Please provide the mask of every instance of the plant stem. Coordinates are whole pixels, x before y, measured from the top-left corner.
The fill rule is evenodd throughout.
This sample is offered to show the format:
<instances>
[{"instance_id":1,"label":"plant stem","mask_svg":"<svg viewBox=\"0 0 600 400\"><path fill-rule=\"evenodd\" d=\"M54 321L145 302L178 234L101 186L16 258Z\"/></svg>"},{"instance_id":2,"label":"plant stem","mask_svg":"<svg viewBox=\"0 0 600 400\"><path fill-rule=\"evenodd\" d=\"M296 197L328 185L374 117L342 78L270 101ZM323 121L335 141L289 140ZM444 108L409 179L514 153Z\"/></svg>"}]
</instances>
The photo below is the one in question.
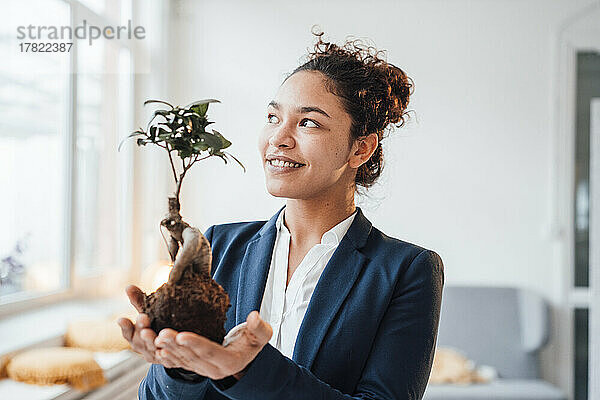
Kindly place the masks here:
<instances>
[{"instance_id":1,"label":"plant stem","mask_svg":"<svg viewBox=\"0 0 600 400\"><path fill-rule=\"evenodd\" d=\"M193 156L193 159L190 158L190 161L188 165L185 164L185 159L182 159L182 165L183 171L180 175L178 180L172 157L170 153L169 145L167 144L165 148L167 149L173 173L175 179L176 187L175 197L177 200L178 205L179 203L179 197L181 189L183 179L187 172L196 161L203 160L212 156L210 154L199 159L197 154Z\"/></svg>"},{"instance_id":2,"label":"plant stem","mask_svg":"<svg viewBox=\"0 0 600 400\"><path fill-rule=\"evenodd\" d=\"M195 162L203 160L212 156L212 154L211 156L210 154L206 156L201 158L197 158L197 154L194 160L189 166L190 168Z\"/></svg>"},{"instance_id":3,"label":"plant stem","mask_svg":"<svg viewBox=\"0 0 600 400\"><path fill-rule=\"evenodd\" d=\"M176 173L172 158L171 153L171 149L169 149L169 144L166 144L165 147L167 150L169 157L170 162L172 169L173 174L175 181L176 184L178 184L177 176Z\"/></svg>"},{"instance_id":4,"label":"plant stem","mask_svg":"<svg viewBox=\"0 0 600 400\"><path fill-rule=\"evenodd\" d=\"M176 198L179 205L179 198L181 187L182 182L187 170L185 167L181 175L180 176L175 195Z\"/></svg>"}]
</instances>

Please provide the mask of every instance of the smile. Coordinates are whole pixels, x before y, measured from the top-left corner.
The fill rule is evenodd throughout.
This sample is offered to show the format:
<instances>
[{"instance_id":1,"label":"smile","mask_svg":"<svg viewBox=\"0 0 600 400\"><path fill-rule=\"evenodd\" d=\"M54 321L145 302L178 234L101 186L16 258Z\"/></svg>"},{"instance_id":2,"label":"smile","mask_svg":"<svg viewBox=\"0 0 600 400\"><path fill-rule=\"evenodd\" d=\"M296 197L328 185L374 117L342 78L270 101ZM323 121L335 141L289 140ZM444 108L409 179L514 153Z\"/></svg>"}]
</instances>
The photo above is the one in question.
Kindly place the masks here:
<instances>
[{"instance_id":1,"label":"smile","mask_svg":"<svg viewBox=\"0 0 600 400\"><path fill-rule=\"evenodd\" d=\"M281 168L285 169L286 168L292 169L297 168L304 166L304 164L286 162L279 160L273 159L275 160L269 160L266 162L270 165L274 167Z\"/></svg>"}]
</instances>

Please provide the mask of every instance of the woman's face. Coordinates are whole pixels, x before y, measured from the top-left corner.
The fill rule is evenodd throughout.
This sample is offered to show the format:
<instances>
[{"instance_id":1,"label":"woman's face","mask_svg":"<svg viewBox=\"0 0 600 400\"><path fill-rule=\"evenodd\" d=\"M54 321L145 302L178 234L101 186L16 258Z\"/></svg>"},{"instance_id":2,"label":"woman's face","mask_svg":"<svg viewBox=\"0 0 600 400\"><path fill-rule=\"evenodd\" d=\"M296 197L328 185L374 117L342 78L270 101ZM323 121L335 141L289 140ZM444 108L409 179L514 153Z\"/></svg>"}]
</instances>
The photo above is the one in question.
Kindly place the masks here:
<instances>
[{"instance_id":1,"label":"woman's face","mask_svg":"<svg viewBox=\"0 0 600 400\"><path fill-rule=\"evenodd\" d=\"M346 190L353 190L352 186L357 169L349 166L350 154L354 147L349 146L351 119L344 109L335 95L327 91L324 85L324 75L315 71L300 71L289 77L280 87L274 99L267 107L266 124L260 135L258 143L265 173L267 189L272 196L299 199L306 199ZM271 159L288 160L302 165L272 165Z\"/></svg>"}]
</instances>

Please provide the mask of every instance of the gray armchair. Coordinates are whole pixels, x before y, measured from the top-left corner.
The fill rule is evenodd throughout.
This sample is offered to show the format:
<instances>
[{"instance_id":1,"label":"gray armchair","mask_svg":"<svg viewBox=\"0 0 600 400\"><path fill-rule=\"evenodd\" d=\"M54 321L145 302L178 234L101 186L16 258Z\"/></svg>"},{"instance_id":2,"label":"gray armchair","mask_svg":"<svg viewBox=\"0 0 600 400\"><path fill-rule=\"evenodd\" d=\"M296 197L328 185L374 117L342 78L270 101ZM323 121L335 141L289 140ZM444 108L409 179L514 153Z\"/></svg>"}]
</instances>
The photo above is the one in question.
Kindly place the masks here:
<instances>
[{"instance_id":1,"label":"gray armchair","mask_svg":"<svg viewBox=\"0 0 600 400\"><path fill-rule=\"evenodd\" d=\"M488 365L497 369L499 378L489 383L464 386L444 385L428 385L424 396L424 400L460 399L465 400L566 400L567 398L560 390L540 378L539 352L548 341L550 328L550 306L540 297L529 291L515 288L487 287L445 286L443 293L437 346L447 346L461 350L469 358L479 365Z\"/></svg>"}]
</instances>

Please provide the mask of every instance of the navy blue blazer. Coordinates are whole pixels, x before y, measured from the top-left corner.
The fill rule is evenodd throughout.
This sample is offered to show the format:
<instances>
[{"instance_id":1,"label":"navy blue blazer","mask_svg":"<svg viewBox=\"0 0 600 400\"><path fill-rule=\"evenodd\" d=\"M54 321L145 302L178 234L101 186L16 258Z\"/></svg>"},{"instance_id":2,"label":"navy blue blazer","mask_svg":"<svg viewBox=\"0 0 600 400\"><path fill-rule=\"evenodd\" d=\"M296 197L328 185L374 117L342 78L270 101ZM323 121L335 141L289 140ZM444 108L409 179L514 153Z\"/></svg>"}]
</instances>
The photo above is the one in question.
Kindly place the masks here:
<instances>
[{"instance_id":1,"label":"navy blue blazer","mask_svg":"<svg viewBox=\"0 0 600 400\"><path fill-rule=\"evenodd\" d=\"M270 344L266 344L251 364L245 375L231 387L203 376L198 383L172 378L161 365L153 364L139 387L139 399L206 399L274 400L289 399L421 399L429 379L436 343L444 275L442 260L436 252L387 236L372 225L357 206L357 215L326 266L315 288L296 340L292 359L288 358ZM283 207L268 221L239 222L210 226L205 234L212 246L213 260L211 275L228 292L232 306L227 313L226 331L243 322L251 311L260 309L277 232L275 222Z\"/></svg>"}]
</instances>

